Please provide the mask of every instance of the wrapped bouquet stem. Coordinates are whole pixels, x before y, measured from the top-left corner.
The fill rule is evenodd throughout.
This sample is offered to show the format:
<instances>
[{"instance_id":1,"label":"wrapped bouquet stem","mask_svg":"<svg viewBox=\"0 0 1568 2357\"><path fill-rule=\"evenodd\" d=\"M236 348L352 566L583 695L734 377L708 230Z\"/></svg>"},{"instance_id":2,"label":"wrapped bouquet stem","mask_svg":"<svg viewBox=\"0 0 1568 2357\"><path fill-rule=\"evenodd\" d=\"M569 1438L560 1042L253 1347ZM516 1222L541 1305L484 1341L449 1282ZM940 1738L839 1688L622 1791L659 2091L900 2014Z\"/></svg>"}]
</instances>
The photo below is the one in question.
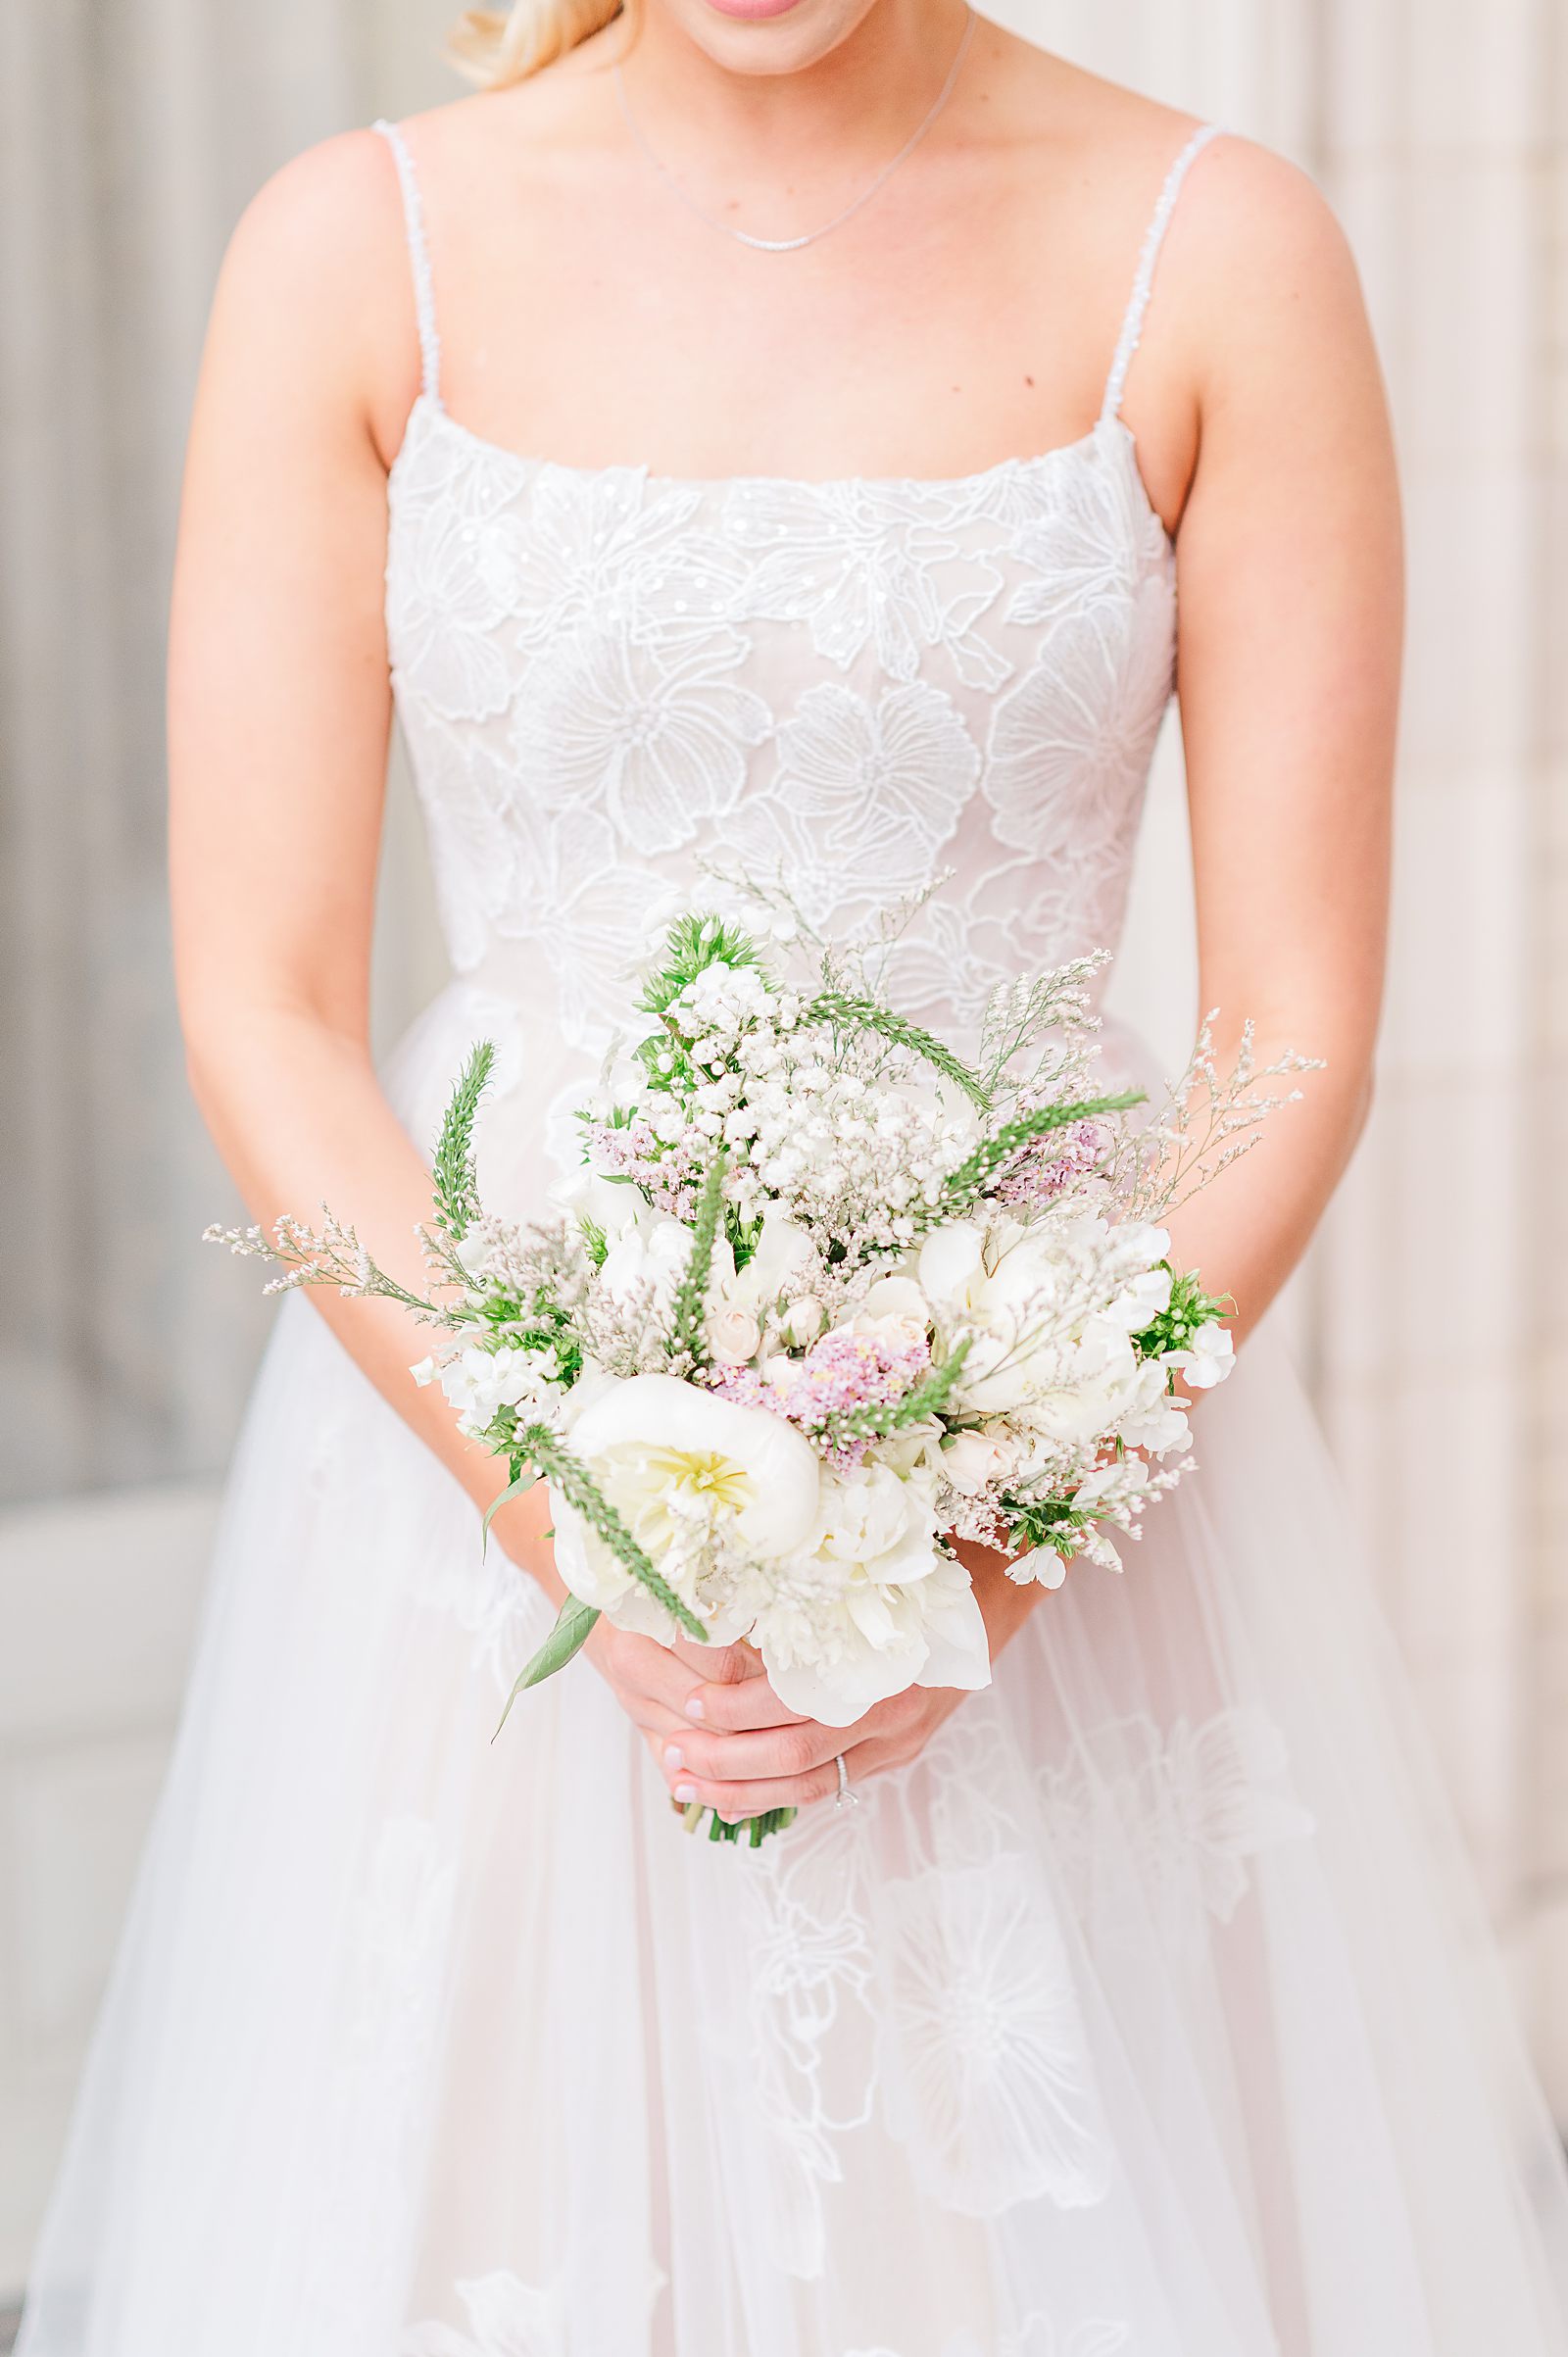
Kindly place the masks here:
<instances>
[{"instance_id":1,"label":"wrapped bouquet stem","mask_svg":"<svg viewBox=\"0 0 1568 2357\"><path fill-rule=\"evenodd\" d=\"M1138 1096L1096 1088L1090 959L998 992L970 1058L906 1019L864 975L824 951L802 979L760 926L695 910L674 921L642 982L640 1037L581 1115L581 1164L558 1192L558 1216L526 1227L489 1215L479 1198L473 1138L493 1052L477 1045L455 1089L435 1154L424 1292L397 1285L336 1218L209 1235L280 1263L274 1289L318 1283L401 1301L439 1337L415 1378L441 1384L465 1432L504 1461L508 1477L491 1510L541 1479L550 1487L557 1566L569 1593L551 1637L517 1676L512 1698L568 1664L601 1616L661 1641L750 1642L788 1708L839 1728L911 1684L978 1689L991 1677L986 1632L958 1542L1002 1549L1013 1579L1055 1586L1080 1554L1119 1569L1111 1533L1137 1536L1143 1511L1190 1469L1186 1389L1218 1383L1233 1357L1221 1302L1172 1262L1163 1214L1240 1153L1302 1057L1218 1076L1205 1035L1163 1119L1135 1120ZM782 1811L738 1827L709 1817L711 1838L760 1840L790 1817Z\"/></svg>"}]
</instances>

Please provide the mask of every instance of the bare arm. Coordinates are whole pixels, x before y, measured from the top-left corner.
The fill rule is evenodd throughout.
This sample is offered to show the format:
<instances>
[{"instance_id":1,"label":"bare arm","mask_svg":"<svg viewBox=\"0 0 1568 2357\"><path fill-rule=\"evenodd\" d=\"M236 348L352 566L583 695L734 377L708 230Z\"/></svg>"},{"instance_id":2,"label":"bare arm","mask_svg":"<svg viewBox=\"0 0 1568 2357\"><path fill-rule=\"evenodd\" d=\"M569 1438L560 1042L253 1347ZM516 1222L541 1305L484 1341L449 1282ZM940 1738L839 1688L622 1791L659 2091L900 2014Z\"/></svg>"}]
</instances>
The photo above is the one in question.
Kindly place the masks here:
<instances>
[{"instance_id":1,"label":"bare arm","mask_svg":"<svg viewBox=\"0 0 1568 2357\"><path fill-rule=\"evenodd\" d=\"M1325 1058L1327 1069L1304 1079L1302 1102L1266 1121L1253 1150L1172 1221L1175 1255L1236 1301L1239 1333L1254 1323L1298 1261L1359 1134L1368 1102L1383 977L1393 761L1402 619L1400 529L1386 404L1355 274L1341 232L1310 183L1262 150L1228 144L1213 152L1190 192L1195 214L1176 227L1205 245L1203 286L1188 313L1201 390L1201 451L1178 537L1179 692L1187 760L1203 1008L1218 1007L1221 1063L1233 1055L1243 1018L1254 1019L1263 1061L1289 1047Z\"/></svg>"},{"instance_id":2,"label":"bare arm","mask_svg":"<svg viewBox=\"0 0 1568 2357\"><path fill-rule=\"evenodd\" d=\"M355 1221L375 1258L409 1282L421 1278L414 1226L430 1208L426 1171L372 1073L368 1032L370 939L391 706L382 604L387 473L369 386L391 387L394 403L412 398L412 340L390 161L374 135L360 134L310 153L264 190L238 228L220 284L195 410L176 564L170 676L172 880L177 976L191 1081L203 1113L255 1217L269 1224L282 1209L309 1215L323 1198ZM409 1364L429 1346L411 1317L387 1301L348 1301L323 1289L311 1297L368 1377L479 1502L501 1486L495 1461L460 1435L444 1399L412 1383ZM519 1500L501 1532L510 1549L559 1595L535 1505Z\"/></svg>"}]
</instances>

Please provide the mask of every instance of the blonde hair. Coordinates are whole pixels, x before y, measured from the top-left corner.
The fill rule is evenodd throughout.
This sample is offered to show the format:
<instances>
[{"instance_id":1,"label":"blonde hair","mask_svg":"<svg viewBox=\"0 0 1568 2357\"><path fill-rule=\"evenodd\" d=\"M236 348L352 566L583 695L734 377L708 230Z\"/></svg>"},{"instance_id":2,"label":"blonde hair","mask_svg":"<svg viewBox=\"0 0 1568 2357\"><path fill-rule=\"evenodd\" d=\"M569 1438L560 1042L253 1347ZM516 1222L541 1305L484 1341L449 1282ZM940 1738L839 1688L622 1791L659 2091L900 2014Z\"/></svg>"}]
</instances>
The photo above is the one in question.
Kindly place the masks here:
<instances>
[{"instance_id":1,"label":"blonde hair","mask_svg":"<svg viewBox=\"0 0 1568 2357\"><path fill-rule=\"evenodd\" d=\"M484 88L499 89L517 82L546 68L623 13L623 0L514 0L509 9L468 8L450 35L449 50L464 71Z\"/></svg>"}]
</instances>

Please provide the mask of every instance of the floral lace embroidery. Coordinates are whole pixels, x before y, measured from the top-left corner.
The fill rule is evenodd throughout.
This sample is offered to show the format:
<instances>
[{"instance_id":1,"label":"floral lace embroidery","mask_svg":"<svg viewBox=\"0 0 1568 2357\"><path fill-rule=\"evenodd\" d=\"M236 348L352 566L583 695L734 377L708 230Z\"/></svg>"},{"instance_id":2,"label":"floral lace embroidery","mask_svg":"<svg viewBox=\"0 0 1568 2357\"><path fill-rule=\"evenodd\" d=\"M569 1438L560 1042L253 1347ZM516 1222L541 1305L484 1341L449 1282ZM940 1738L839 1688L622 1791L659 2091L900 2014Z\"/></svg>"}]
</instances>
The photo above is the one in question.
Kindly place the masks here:
<instances>
[{"instance_id":1,"label":"floral lace embroidery","mask_svg":"<svg viewBox=\"0 0 1568 2357\"><path fill-rule=\"evenodd\" d=\"M1310 1836L1315 1822L1288 1789L1286 1744L1279 1729L1258 1710L1234 1707L1195 1727L1184 1718L1163 1733L1148 1717L1118 1723L1088 1739L1071 1760L1041 1772L1042 1798L1080 1912L1095 1938L1136 1937L1152 1917L1176 1951L1202 1947L1205 1918L1228 1924L1250 1887L1249 1860L1279 1843Z\"/></svg>"},{"instance_id":2,"label":"floral lace embroidery","mask_svg":"<svg viewBox=\"0 0 1568 2357\"><path fill-rule=\"evenodd\" d=\"M949 1722L912 1772L869 1786L851 1819L820 1811L758 1859L745 1880L754 2103L772 2155L771 2231L782 2266L808 2279L819 2271L824 2245L823 2195L844 2175L843 2136L879 2113L934 2197L958 2213L987 2217L1041 2197L1062 2210L1099 2203L1110 2185L1114 2156L1099 2100L1063 1920L1054 1915L1039 1857L1045 1840L1063 1879L1063 1903L1094 1948L1155 1913L1172 1953L1192 1952L1206 1920L1230 1921L1248 1886L1248 1861L1275 1843L1308 1835L1313 1822L1289 1792L1283 1737L1261 1714L1237 1708L1162 1731L1147 1717L1108 1724L1036 1778L1044 1827L994 1694L977 1694ZM1021 2337L1018 2357L1035 2357L1035 2342Z\"/></svg>"},{"instance_id":3,"label":"floral lace embroidery","mask_svg":"<svg viewBox=\"0 0 1568 2357\"><path fill-rule=\"evenodd\" d=\"M549 2296L524 2284L510 2271L497 2271L477 2280L460 2281L454 2288L466 2317L467 2332L435 2321L411 2328L399 2341L397 2357L564 2357L564 2343L561 2336L555 2304Z\"/></svg>"},{"instance_id":4,"label":"floral lace embroidery","mask_svg":"<svg viewBox=\"0 0 1568 2357\"><path fill-rule=\"evenodd\" d=\"M416 406L392 478L386 614L397 697L427 816L453 963L593 1056L602 1052L652 910L685 891L700 860L779 872L818 925L856 928L954 870L958 882L908 929L899 980L924 1017L967 1028L999 979L1115 940L1149 759L1170 690L1174 632L1173 554L1143 489L1127 429L1109 417L1072 447L954 482L662 482L633 467L580 470L525 461L467 434L426 394Z\"/></svg>"},{"instance_id":5,"label":"floral lace embroidery","mask_svg":"<svg viewBox=\"0 0 1568 2357\"><path fill-rule=\"evenodd\" d=\"M1023 2200L1044 2196L1065 2209L1101 2201L1110 2183L1114 2156L1095 2084L1078 1997L1064 1940L1033 1862L1015 1850L970 1867L941 1869L881 1888L878 1910L878 1952L882 1999L882 2054L890 2124L934 2196L950 2208L974 2216L993 2216Z\"/></svg>"}]
</instances>

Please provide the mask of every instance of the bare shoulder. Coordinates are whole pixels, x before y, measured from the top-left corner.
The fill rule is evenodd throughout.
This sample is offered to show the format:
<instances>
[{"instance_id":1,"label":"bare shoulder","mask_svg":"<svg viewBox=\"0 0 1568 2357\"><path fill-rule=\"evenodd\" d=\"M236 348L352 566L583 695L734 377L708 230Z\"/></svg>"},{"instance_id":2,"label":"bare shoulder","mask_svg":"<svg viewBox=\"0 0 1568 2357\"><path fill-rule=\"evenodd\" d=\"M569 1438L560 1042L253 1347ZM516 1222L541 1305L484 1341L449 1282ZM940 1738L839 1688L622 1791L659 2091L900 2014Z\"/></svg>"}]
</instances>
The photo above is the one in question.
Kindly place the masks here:
<instances>
[{"instance_id":1,"label":"bare shoulder","mask_svg":"<svg viewBox=\"0 0 1568 2357\"><path fill-rule=\"evenodd\" d=\"M302 152L273 173L251 200L237 225L229 249L226 268L262 288L280 280L308 300L321 293L342 294L363 283L366 269L383 267L402 242L401 212L394 162L384 137L367 127L335 135Z\"/></svg>"},{"instance_id":2,"label":"bare shoulder","mask_svg":"<svg viewBox=\"0 0 1568 2357\"><path fill-rule=\"evenodd\" d=\"M278 170L252 198L233 232L221 270L214 312L213 339L244 361L248 354L270 373L274 368L319 393L335 390L368 416L370 388L416 374L408 256L395 162L384 138L367 127L334 136L301 153Z\"/></svg>"},{"instance_id":3,"label":"bare shoulder","mask_svg":"<svg viewBox=\"0 0 1568 2357\"><path fill-rule=\"evenodd\" d=\"M1272 319L1303 301L1360 303L1357 273L1347 236L1326 196L1307 172L1275 151L1236 134L1220 131L1193 172L1169 234L1169 269L1182 273L1211 319L1239 311Z\"/></svg>"}]
</instances>

